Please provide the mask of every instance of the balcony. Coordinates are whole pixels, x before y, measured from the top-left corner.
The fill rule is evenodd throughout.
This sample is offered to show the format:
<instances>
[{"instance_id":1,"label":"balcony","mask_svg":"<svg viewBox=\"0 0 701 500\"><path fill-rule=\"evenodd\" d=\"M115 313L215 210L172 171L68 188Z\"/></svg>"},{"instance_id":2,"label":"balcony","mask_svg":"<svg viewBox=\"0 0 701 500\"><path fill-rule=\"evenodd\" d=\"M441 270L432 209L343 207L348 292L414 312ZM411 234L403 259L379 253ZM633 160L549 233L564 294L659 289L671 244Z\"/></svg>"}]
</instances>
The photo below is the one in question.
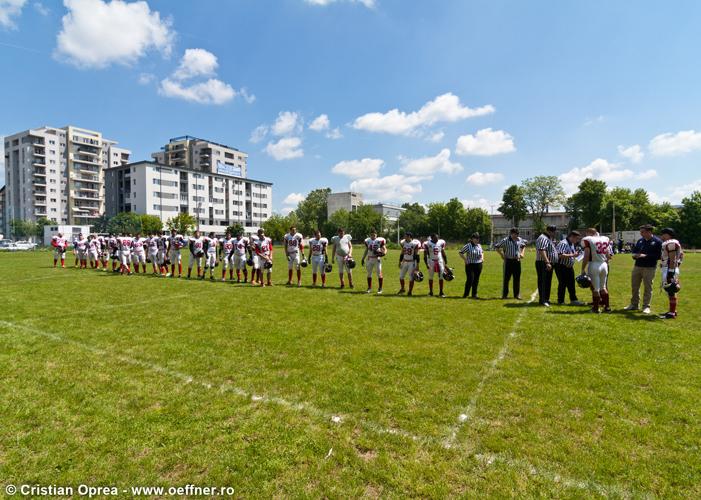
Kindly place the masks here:
<instances>
[{"instance_id":1,"label":"balcony","mask_svg":"<svg viewBox=\"0 0 701 500\"><path fill-rule=\"evenodd\" d=\"M43 146L45 145L45 141L43 138L39 137L30 136L33 145L38 146Z\"/></svg>"},{"instance_id":2,"label":"balcony","mask_svg":"<svg viewBox=\"0 0 701 500\"><path fill-rule=\"evenodd\" d=\"M35 155L33 156L45 157L45 149L43 148L34 148L33 154Z\"/></svg>"},{"instance_id":3,"label":"balcony","mask_svg":"<svg viewBox=\"0 0 701 500\"><path fill-rule=\"evenodd\" d=\"M83 146L77 148L77 153L84 155L98 156L100 153L99 149L93 148L88 148Z\"/></svg>"},{"instance_id":4,"label":"balcony","mask_svg":"<svg viewBox=\"0 0 701 500\"><path fill-rule=\"evenodd\" d=\"M44 178L44 180L38 179L34 179L36 180L32 181L32 185L46 187L46 183Z\"/></svg>"},{"instance_id":5,"label":"balcony","mask_svg":"<svg viewBox=\"0 0 701 500\"><path fill-rule=\"evenodd\" d=\"M73 159L74 163L83 163L83 164L100 166L103 164L98 160L100 159L95 159L88 156L77 155L73 155Z\"/></svg>"},{"instance_id":6,"label":"balcony","mask_svg":"<svg viewBox=\"0 0 701 500\"><path fill-rule=\"evenodd\" d=\"M45 199L43 200L37 199L34 201L34 205L37 206L41 206L46 207L46 201Z\"/></svg>"},{"instance_id":7,"label":"balcony","mask_svg":"<svg viewBox=\"0 0 701 500\"><path fill-rule=\"evenodd\" d=\"M39 209L35 209L34 214L36 216L47 216L47 213L45 209L41 210Z\"/></svg>"},{"instance_id":8,"label":"balcony","mask_svg":"<svg viewBox=\"0 0 701 500\"><path fill-rule=\"evenodd\" d=\"M35 169L33 173L35 177L36 176L43 177L45 178L46 177L46 173L45 169Z\"/></svg>"},{"instance_id":9,"label":"balcony","mask_svg":"<svg viewBox=\"0 0 701 500\"><path fill-rule=\"evenodd\" d=\"M97 184L103 184L103 182L99 180L99 177L95 176L79 175L75 173L71 173L71 174L70 178L75 181L88 182L88 183Z\"/></svg>"},{"instance_id":10,"label":"balcony","mask_svg":"<svg viewBox=\"0 0 701 500\"><path fill-rule=\"evenodd\" d=\"M45 167L46 165L45 161L41 160L42 161L37 160L35 160L31 163L36 166Z\"/></svg>"}]
</instances>

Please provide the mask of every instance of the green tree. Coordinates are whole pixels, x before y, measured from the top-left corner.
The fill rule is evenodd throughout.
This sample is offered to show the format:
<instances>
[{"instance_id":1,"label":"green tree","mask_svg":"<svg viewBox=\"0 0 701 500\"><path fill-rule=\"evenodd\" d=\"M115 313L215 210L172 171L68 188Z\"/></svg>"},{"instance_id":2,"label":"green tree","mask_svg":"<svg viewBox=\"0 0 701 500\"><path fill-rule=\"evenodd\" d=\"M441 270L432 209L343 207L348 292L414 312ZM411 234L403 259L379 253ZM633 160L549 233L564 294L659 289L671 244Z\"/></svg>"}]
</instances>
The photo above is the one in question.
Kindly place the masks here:
<instances>
[{"instance_id":1,"label":"green tree","mask_svg":"<svg viewBox=\"0 0 701 500\"><path fill-rule=\"evenodd\" d=\"M51 220L46 217L40 217L36 219L35 227L35 231L33 235L37 237L40 241L43 237L44 233L44 227L48 225L56 225L56 220Z\"/></svg>"},{"instance_id":2,"label":"green tree","mask_svg":"<svg viewBox=\"0 0 701 500\"><path fill-rule=\"evenodd\" d=\"M575 228L580 227L599 227L602 219L604 204L607 192L607 186L604 181L591 179L588 178L581 182L576 193L569 197L565 205L565 207L572 220L571 226Z\"/></svg>"},{"instance_id":3,"label":"green tree","mask_svg":"<svg viewBox=\"0 0 701 500\"><path fill-rule=\"evenodd\" d=\"M601 221L600 231L603 232L611 231L613 226L613 215L615 210L616 222L616 231L624 231L633 229L631 223L633 211L633 199L631 189L617 187L610 190L605 197Z\"/></svg>"},{"instance_id":4,"label":"green tree","mask_svg":"<svg viewBox=\"0 0 701 500\"><path fill-rule=\"evenodd\" d=\"M682 206L680 212L680 220L679 235L682 242L692 247L697 248L701 247L701 192L696 191L682 200Z\"/></svg>"},{"instance_id":5,"label":"green tree","mask_svg":"<svg viewBox=\"0 0 701 500\"><path fill-rule=\"evenodd\" d=\"M315 229L324 227L327 220L327 198L332 189L328 188L320 188L312 191L307 195L305 199L300 202L295 210L295 213L298 219L298 228L303 234L308 235L312 234Z\"/></svg>"},{"instance_id":6,"label":"green tree","mask_svg":"<svg viewBox=\"0 0 701 500\"><path fill-rule=\"evenodd\" d=\"M105 233L109 232L109 223L110 219L105 213L96 219L93 224L93 231L96 233Z\"/></svg>"},{"instance_id":7,"label":"green tree","mask_svg":"<svg viewBox=\"0 0 701 500\"><path fill-rule=\"evenodd\" d=\"M518 227L521 221L525 219L528 214L528 206L526 202L524 189L520 186L516 185L511 185L504 191L502 199L502 204L498 207L498 211L508 219L511 220L514 227Z\"/></svg>"},{"instance_id":8,"label":"green tree","mask_svg":"<svg viewBox=\"0 0 701 500\"><path fill-rule=\"evenodd\" d=\"M121 212L110 219L107 228L109 233L115 234L124 233L129 233L133 234L137 232L141 232L141 218L138 214L131 212Z\"/></svg>"},{"instance_id":9,"label":"green tree","mask_svg":"<svg viewBox=\"0 0 701 500\"><path fill-rule=\"evenodd\" d=\"M655 206L650 202L648 194L645 189L639 188L632 192L632 206L633 208L630 223L635 230L644 224L654 224L655 220Z\"/></svg>"},{"instance_id":10,"label":"green tree","mask_svg":"<svg viewBox=\"0 0 701 500\"><path fill-rule=\"evenodd\" d=\"M344 228L344 230L352 235L349 230L350 216L350 212L344 209L339 209L330 216L322 229L322 233L329 239L336 234L339 228Z\"/></svg>"},{"instance_id":11,"label":"green tree","mask_svg":"<svg viewBox=\"0 0 701 500\"><path fill-rule=\"evenodd\" d=\"M239 223L235 223L227 227L225 232L230 234L235 235L239 233L243 233L244 231L244 227Z\"/></svg>"},{"instance_id":12,"label":"green tree","mask_svg":"<svg viewBox=\"0 0 701 500\"><path fill-rule=\"evenodd\" d=\"M373 228L380 232L382 228L387 228L388 226L386 219L369 205L361 205L354 211L349 214L348 228L347 231L352 235L355 240L366 238Z\"/></svg>"},{"instance_id":13,"label":"green tree","mask_svg":"<svg viewBox=\"0 0 701 500\"><path fill-rule=\"evenodd\" d=\"M552 208L563 206L565 202L565 194L560 181L557 176L537 176L525 180L522 184L524 192L524 198L533 219L534 227L537 231L542 231L544 227L543 217Z\"/></svg>"},{"instance_id":14,"label":"green tree","mask_svg":"<svg viewBox=\"0 0 701 500\"><path fill-rule=\"evenodd\" d=\"M412 233L416 236L427 236L429 232L428 219L424 206L418 203L406 203L401 206L406 210L400 215L399 220L400 232L408 231Z\"/></svg>"},{"instance_id":15,"label":"green tree","mask_svg":"<svg viewBox=\"0 0 701 500\"><path fill-rule=\"evenodd\" d=\"M37 226L36 222L19 219L13 219L10 223L10 227L12 236L16 239L24 239L36 235L37 231Z\"/></svg>"},{"instance_id":16,"label":"green tree","mask_svg":"<svg viewBox=\"0 0 701 500\"><path fill-rule=\"evenodd\" d=\"M141 233L145 235L156 234L160 234L163 229L163 224L160 218L153 215L144 214L140 216L141 222Z\"/></svg>"},{"instance_id":17,"label":"green tree","mask_svg":"<svg viewBox=\"0 0 701 500\"><path fill-rule=\"evenodd\" d=\"M475 232L479 233L483 242L487 242L490 234L491 234L491 218L488 212L481 208L468 208L465 212L465 223L461 237L457 239L460 241L466 241Z\"/></svg>"},{"instance_id":18,"label":"green tree","mask_svg":"<svg viewBox=\"0 0 701 500\"><path fill-rule=\"evenodd\" d=\"M434 232L438 233L441 237L446 237L447 232L452 225L450 221L451 215L448 211L446 204L439 202L428 204L427 218L428 220L429 234Z\"/></svg>"},{"instance_id":19,"label":"green tree","mask_svg":"<svg viewBox=\"0 0 701 500\"><path fill-rule=\"evenodd\" d=\"M168 219L166 223L166 226L169 231L175 229L178 233L183 235L188 234L197 226L197 219L193 216L188 213L182 212L176 216Z\"/></svg>"},{"instance_id":20,"label":"green tree","mask_svg":"<svg viewBox=\"0 0 701 500\"><path fill-rule=\"evenodd\" d=\"M274 214L266 220L262 225L267 237L271 238L273 241L280 242L288 230L290 223L289 217L277 214Z\"/></svg>"},{"instance_id":21,"label":"green tree","mask_svg":"<svg viewBox=\"0 0 701 500\"><path fill-rule=\"evenodd\" d=\"M678 230L681 221L680 214L680 210L676 208L666 201L665 203L653 205L654 216L654 220L653 224L657 227L660 228L670 227Z\"/></svg>"}]
</instances>

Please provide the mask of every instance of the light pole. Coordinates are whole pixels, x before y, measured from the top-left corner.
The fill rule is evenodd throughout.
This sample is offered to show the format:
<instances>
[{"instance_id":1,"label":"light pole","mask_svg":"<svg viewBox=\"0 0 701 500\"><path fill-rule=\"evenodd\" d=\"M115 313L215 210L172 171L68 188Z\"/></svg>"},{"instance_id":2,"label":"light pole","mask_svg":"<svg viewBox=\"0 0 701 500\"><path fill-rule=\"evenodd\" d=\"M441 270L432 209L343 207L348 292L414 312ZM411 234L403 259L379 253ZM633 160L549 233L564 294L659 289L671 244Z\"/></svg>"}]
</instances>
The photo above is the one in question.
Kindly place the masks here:
<instances>
[{"instance_id":1,"label":"light pole","mask_svg":"<svg viewBox=\"0 0 701 500\"><path fill-rule=\"evenodd\" d=\"M494 213L494 204L490 205L491 210L490 219L490 246L494 245L493 244L494 234L494 221L493 217Z\"/></svg>"}]
</instances>

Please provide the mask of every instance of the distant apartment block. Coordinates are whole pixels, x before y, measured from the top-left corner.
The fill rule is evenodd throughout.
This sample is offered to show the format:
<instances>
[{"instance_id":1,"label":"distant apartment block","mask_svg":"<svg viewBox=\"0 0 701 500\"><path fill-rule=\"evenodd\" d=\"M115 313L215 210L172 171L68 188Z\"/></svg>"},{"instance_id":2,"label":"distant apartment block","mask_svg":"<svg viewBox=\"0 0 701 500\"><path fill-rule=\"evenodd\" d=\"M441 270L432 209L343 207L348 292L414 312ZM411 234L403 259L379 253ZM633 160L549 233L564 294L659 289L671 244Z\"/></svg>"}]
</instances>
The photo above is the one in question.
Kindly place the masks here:
<instances>
[{"instance_id":1,"label":"distant apartment block","mask_svg":"<svg viewBox=\"0 0 701 500\"><path fill-rule=\"evenodd\" d=\"M130 151L116 146L117 142L103 138L102 133L71 126L61 128L45 127L25 131L4 137L5 161L5 201L4 232L9 235L9 223L15 219L34 220L45 216L58 224L89 225L104 212L104 174L107 169L129 163Z\"/></svg>"},{"instance_id":2,"label":"distant apartment block","mask_svg":"<svg viewBox=\"0 0 701 500\"><path fill-rule=\"evenodd\" d=\"M327 197L327 217L331 217L338 210L343 209L349 212L353 212L360 206L363 204L363 199L361 193L351 192L342 192L338 193L329 193Z\"/></svg>"},{"instance_id":3,"label":"distant apartment block","mask_svg":"<svg viewBox=\"0 0 701 500\"><path fill-rule=\"evenodd\" d=\"M227 226L240 223L247 233L255 232L272 214L272 183L231 175L149 161L141 161L111 169L106 174L106 199L108 216L113 216L120 212L132 212L157 216L164 222L180 213L189 213L197 219L201 231L223 233Z\"/></svg>"},{"instance_id":4,"label":"distant apartment block","mask_svg":"<svg viewBox=\"0 0 701 500\"><path fill-rule=\"evenodd\" d=\"M0 187L0 235L2 235L5 231L5 193L6 189L4 185L3 187Z\"/></svg>"},{"instance_id":5,"label":"distant apartment block","mask_svg":"<svg viewBox=\"0 0 701 500\"><path fill-rule=\"evenodd\" d=\"M151 154L152 158L159 164L180 168L184 168L196 171L242 177L247 177L247 154L235 148L204 139L186 135L170 139L168 144L161 148L161 151Z\"/></svg>"},{"instance_id":6,"label":"distant apartment block","mask_svg":"<svg viewBox=\"0 0 701 500\"><path fill-rule=\"evenodd\" d=\"M396 205L387 204L383 203L377 203L371 205L374 210L378 213L386 218L390 222L396 222L402 214L406 209Z\"/></svg>"}]
</instances>

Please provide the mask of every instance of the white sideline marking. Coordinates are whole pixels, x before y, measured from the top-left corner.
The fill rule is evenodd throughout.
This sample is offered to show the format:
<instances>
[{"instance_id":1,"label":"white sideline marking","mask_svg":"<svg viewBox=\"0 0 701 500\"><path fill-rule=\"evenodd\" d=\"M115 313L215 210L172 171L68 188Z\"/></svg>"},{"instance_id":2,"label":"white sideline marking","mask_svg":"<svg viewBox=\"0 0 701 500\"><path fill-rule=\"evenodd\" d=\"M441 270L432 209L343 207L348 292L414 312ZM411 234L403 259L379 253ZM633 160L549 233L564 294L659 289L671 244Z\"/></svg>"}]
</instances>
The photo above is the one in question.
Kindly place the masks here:
<instances>
[{"instance_id":1,"label":"white sideline marking","mask_svg":"<svg viewBox=\"0 0 701 500\"><path fill-rule=\"evenodd\" d=\"M455 448L443 440L428 436L415 435L400 429L384 427L372 421L356 420L338 415L326 413L306 402L294 402L281 398L250 393L244 389L225 383L218 386L205 381L196 381L191 375L156 364L131 357L121 355L78 341L22 324L0 320L0 326L18 329L59 342L70 344L100 356L111 356L120 361L165 375L187 384L195 384L208 390L215 388L219 393L231 393L251 401L278 405L283 407L310 414L320 419L340 424L347 420L356 424L377 435L394 435L415 442L446 448ZM516 459L504 455L469 453L467 457L472 457L488 466L498 462L517 470L522 470L532 476L539 476L568 488L598 493L607 496L612 493L627 498L632 496L631 491L619 484L605 485L589 480L582 480L564 476L548 470L538 469L526 460ZM326 458L332 454L332 448ZM529 303L534 300L535 294Z\"/></svg>"},{"instance_id":2,"label":"white sideline marking","mask_svg":"<svg viewBox=\"0 0 701 500\"><path fill-rule=\"evenodd\" d=\"M517 317L512 327L511 331L506 337L500 350L495 358L489 363L488 368L480 380L470 399L469 403L466 409L458 416L457 423L450 428L448 437L445 439L444 446L447 448L454 446L459 431L463 425L474 417L477 405L486 384L495 374L499 365L507 355L509 350L511 341L518 335L517 331L527 311L527 307L524 307ZM536 290L531 295L530 299L526 304L526 306L534 302L538 292Z\"/></svg>"}]
</instances>

